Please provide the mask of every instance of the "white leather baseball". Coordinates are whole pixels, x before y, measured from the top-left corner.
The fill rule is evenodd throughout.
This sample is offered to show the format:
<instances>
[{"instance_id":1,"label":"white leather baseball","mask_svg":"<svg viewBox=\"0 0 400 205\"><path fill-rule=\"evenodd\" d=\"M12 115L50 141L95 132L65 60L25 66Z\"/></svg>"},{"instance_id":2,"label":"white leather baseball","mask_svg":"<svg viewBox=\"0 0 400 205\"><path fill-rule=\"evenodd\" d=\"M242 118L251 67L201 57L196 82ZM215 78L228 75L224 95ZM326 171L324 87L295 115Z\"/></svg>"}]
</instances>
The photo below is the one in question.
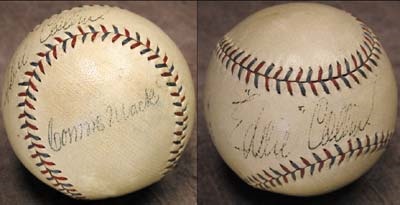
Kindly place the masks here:
<instances>
[{"instance_id":1,"label":"white leather baseball","mask_svg":"<svg viewBox=\"0 0 400 205\"><path fill-rule=\"evenodd\" d=\"M284 194L304 196L323 194L332 191L352 182L366 172L378 159L388 144L394 132L397 109L397 90L392 68L387 56L376 36L364 23L344 11L325 5L310 3L292 3L267 8L248 17L228 32L218 44L209 65L205 90L204 107L209 130L216 148L224 160L235 173L247 183L256 188Z\"/></svg>"},{"instance_id":2,"label":"white leather baseball","mask_svg":"<svg viewBox=\"0 0 400 205\"><path fill-rule=\"evenodd\" d=\"M195 115L195 100L192 80L186 61L174 42L158 27L146 19L126 10L107 6L83 6L64 11L46 20L32 31L21 44L12 59L5 77L2 105L5 127L11 144L17 156L30 172L46 184L71 197L81 199L97 199L118 196L143 188L159 180L175 166L190 137Z\"/></svg>"}]
</instances>

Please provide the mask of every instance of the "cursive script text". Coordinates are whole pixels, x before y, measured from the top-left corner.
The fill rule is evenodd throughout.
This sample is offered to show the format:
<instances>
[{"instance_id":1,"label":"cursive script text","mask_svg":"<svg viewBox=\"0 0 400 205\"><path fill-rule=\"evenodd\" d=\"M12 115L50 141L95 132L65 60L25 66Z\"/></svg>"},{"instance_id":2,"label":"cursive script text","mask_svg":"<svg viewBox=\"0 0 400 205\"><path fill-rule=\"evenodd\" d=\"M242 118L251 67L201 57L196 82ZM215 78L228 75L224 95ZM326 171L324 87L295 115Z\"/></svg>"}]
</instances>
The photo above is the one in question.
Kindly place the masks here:
<instances>
[{"instance_id":1,"label":"cursive script text","mask_svg":"<svg viewBox=\"0 0 400 205\"><path fill-rule=\"evenodd\" d=\"M92 16L81 15L83 14L78 10L73 10L71 11L71 15L65 16L65 17L60 15L58 18L52 18L48 20L45 24L35 28L35 30L38 29L41 34L40 39L40 43L44 43L45 42L50 38L54 36L57 32L61 31L65 31L75 25L86 25L90 23L98 21L103 19L104 14L100 14Z\"/></svg>"},{"instance_id":2,"label":"cursive script text","mask_svg":"<svg viewBox=\"0 0 400 205\"><path fill-rule=\"evenodd\" d=\"M308 148L311 150L317 149L318 147L326 145L331 142L338 142L347 137L353 137L359 135L360 132L364 131L367 126L370 125L370 119L373 108L374 102L372 98L370 108L366 110L360 108L358 104L352 103L346 104L339 108L339 110L334 110L330 107L332 107L326 98L321 98L316 104L313 111L311 121L309 125L308 134L309 138L308 141Z\"/></svg>"},{"instance_id":3,"label":"cursive script text","mask_svg":"<svg viewBox=\"0 0 400 205\"><path fill-rule=\"evenodd\" d=\"M282 135L277 131L273 121L265 122L261 122L259 117L254 123L251 123L244 128L245 132L243 136L242 145L240 146L235 146L235 149L242 152L244 158L248 158L249 154L250 155L255 158L261 158L273 155L274 157L284 158L288 157L289 152L286 149L287 144L289 137L289 132L287 131Z\"/></svg>"},{"instance_id":4,"label":"cursive script text","mask_svg":"<svg viewBox=\"0 0 400 205\"><path fill-rule=\"evenodd\" d=\"M122 103L117 106L115 105L110 105L106 106L105 110L94 117L86 120L84 120L71 127L55 128L59 126L54 118L50 118L48 125L48 141L50 148L54 151L60 151L64 147L70 144L78 142L83 139L104 131L111 128L115 125L139 117L141 113L144 113L153 107L159 104L160 96L155 93L154 89L145 89L144 94L144 98L131 103Z\"/></svg>"},{"instance_id":5,"label":"cursive script text","mask_svg":"<svg viewBox=\"0 0 400 205\"><path fill-rule=\"evenodd\" d=\"M253 101L259 94L252 93L248 90L245 90L246 98L236 101L231 102L235 107L232 113L231 117L235 122L236 125L232 131L232 135L240 137L241 144L234 147L234 148L242 153L243 157L247 159L249 156L261 159L269 156L273 156L277 158L287 158L289 154L287 146L290 136L289 132L278 129L276 125L277 122L272 121L268 121L262 118L267 115L264 111L264 107L262 107L258 115L254 119L246 120L242 119L239 111L244 110L248 107L247 103Z\"/></svg>"}]
</instances>

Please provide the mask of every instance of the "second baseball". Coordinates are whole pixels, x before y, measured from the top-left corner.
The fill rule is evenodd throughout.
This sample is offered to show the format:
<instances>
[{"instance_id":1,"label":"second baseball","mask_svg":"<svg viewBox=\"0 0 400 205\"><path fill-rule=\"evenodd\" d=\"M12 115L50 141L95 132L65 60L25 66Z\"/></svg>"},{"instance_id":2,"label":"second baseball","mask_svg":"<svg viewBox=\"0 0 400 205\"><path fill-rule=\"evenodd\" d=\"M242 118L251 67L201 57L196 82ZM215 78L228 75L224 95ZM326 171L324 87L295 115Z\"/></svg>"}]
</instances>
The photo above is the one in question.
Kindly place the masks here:
<instances>
[{"instance_id":1,"label":"second baseball","mask_svg":"<svg viewBox=\"0 0 400 205\"><path fill-rule=\"evenodd\" d=\"M368 171L380 157L394 134L397 111L397 88L391 64L380 42L370 27L360 20L346 12L329 6L311 3L290 3L266 8L250 16L238 24L220 40L209 64L204 96L204 107L208 128L213 141L221 157L238 176L248 184L256 188L289 195L308 196L331 192L352 182Z\"/></svg>"}]
</instances>

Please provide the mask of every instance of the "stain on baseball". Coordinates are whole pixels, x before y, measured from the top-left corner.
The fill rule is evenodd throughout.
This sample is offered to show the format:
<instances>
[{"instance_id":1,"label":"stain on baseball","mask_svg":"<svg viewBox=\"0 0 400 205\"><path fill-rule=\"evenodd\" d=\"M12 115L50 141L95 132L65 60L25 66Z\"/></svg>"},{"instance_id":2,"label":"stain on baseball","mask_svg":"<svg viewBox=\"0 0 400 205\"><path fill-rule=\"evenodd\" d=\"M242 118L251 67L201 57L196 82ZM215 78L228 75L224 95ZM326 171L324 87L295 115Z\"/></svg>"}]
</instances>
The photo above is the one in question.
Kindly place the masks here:
<instances>
[{"instance_id":1,"label":"stain on baseball","mask_svg":"<svg viewBox=\"0 0 400 205\"><path fill-rule=\"evenodd\" d=\"M194 89L188 66L183 56L175 44L161 29L146 19L126 10L107 6L83 6L64 11L46 20L29 34L14 54L5 77L5 83L1 102L6 130L11 144L17 156L29 171L46 184L71 197L79 199L98 199L119 196L140 189L158 181L176 165L191 135L195 113Z\"/></svg>"},{"instance_id":2,"label":"stain on baseball","mask_svg":"<svg viewBox=\"0 0 400 205\"><path fill-rule=\"evenodd\" d=\"M238 24L221 39L212 57L208 68L204 102L206 119L214 144L224 160L235 173L247 183L256 188L289 195L306 196L322 194L335 190L348 184L360 177L378 160L393 136L397 111L397 88L391 64L382 46L373 32L365 23L346 12L329 6L311 3L290 3L267 8L255 13Z\"/></svg>"}]
</instances>

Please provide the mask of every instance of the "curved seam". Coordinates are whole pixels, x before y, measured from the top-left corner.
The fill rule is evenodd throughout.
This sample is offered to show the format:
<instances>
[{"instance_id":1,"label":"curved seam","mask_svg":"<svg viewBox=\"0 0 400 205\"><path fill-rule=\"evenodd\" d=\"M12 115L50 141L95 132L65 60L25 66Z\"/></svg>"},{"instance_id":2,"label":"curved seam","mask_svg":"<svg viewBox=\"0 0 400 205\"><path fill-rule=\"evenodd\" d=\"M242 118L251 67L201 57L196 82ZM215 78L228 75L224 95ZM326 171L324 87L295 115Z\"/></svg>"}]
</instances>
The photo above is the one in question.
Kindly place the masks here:
<instances>
[{"instance_id":1,"label":"curved seam","mask_svg":"<svg viewBox=\"0 0 400 205\"><path fill-rule=\"evenodd\" d=\"M259 77L263 78L265 82L265 90L270 91L271 84L269 80L275 80L276 84L275 88L278 94L281 94L281 83L286 84L286 88L290 95L293 95L293 89L292 84L296 84L303 96L306 96L306 85L311 89L313 94L318 96L318 92L315 85L319 83L326 94L331 94L327 82L331 82L337 90L340 90L340 79L348 88L352 87L350 82L355 82L360 85L360 81L356 75L358 72L363 78L367 79L366 70L373 73L372 66L378 67L377 60L380 60L381 47L376 37L365 24L360 24L363 31L363 40L364 46L360 43L361 53L358 49L349 57L344 59L344 66L338 60L334 63L329 64L327 72L329 76L324 78L322 76L324 73L321 65L316 73L310 66L306 75L304 70L300 65L298 73L294 76L294 72L292 66L284 70L282 66L278 66L273 63L267 64L265 60L260 60L256 57L252 57L252 55L236 46L232 42L232 40L225 36L217 45L216 52L216 56L226 69L231 71L232 75L237 71L237 77L241 80L243 72L245 76L245 83L248 84L252 75L255 88L259 88ZM332 75L335 69L336 69L336 76ZM310 80L316 77L317 75L317 80ZM295 77L294 81L288 79ZM350 57L353 64L349 63ZM264 69L264 73L259 72ZM362 56L361 52L363 53L365 57ZM336 63L336 68L333 67ZM347 72L342 72L343 69ZM300 80L305 78L305 80Z\"/></svg>"},{"instance_id":2,"label":"curved seam","mask_svg":"<svg viewBox=\"0 0 400 205\"><path fill-rule=\"evenodd\" d=\"M347 151L343 151L345 147L338 144L334 144L335 149L327 150L329 149L321 149L325 154L318 154L312 151L312 158L307 158L304 156L299 156L300 160L288 160L287 165L279 164L280 168L279 169L270 167L260 172L244 178L244 181L258 188L268 190L278 186L290 183L289 176L291 177L293 182L299 179L299 175L295 173L300 172L300 179L304 178L307 168L309 168L309 172L311 176L316 172L316 168L320 173L329 160L330 161L327 167L330 169L335 165L335 161L339 167L348 155L347 159L352 158L356 159L360 156L369 153L373 153L385 148L389 144L390 140L394 133L393 131L388 131L387 133L375 134L373 143L371 143L371 138L367 135L365 136L366 142L364 146L360 138L356 138L353 142L350 138L347 142ZM335 159L339 158L339 160Z\"/></svg>"}]
</instances>

